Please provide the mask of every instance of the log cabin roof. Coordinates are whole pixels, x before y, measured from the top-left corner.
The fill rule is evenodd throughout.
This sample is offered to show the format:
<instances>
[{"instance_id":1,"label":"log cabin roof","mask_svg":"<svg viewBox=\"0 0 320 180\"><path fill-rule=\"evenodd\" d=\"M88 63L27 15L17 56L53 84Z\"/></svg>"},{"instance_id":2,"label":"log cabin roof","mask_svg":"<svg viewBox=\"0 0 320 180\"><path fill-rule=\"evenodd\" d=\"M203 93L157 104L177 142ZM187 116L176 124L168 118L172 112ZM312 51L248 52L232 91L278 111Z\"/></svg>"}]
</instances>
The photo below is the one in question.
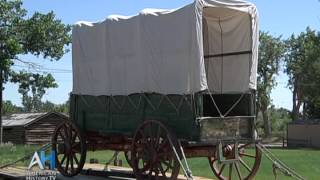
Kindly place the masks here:
<instances>
[{"instance_id":1,"label":"log cabin roof","mask_svg":"<svg viewBox=\"0 0 320 180\"><path fill-rule=\"evenodd\" d=\"M67 116L64 114L53 112L46 112L42 113L20 113L3 116L2 117L2 124L4 128L6 127L21 126L25 127L39 120L52 114L57 114L55 115L61 116L66 118Z\"/></svg>"}]
</instances>

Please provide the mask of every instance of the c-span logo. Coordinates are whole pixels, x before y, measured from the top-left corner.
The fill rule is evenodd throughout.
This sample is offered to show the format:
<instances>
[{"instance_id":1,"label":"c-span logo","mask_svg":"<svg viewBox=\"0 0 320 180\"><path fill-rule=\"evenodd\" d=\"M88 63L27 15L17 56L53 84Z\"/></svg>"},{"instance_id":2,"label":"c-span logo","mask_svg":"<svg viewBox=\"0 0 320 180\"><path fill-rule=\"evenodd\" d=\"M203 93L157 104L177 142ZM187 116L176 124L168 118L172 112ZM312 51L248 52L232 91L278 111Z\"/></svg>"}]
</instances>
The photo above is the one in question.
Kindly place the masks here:
<instances>
[{"instance_id":1,"label":"c-span logo","mask_svg":"<svg viewBox=\"0 0 320 180\"><path fill-rule=\"evenodd\" d=\"M56 167L56 155L55 151L51 151L51 153L47 156L46 157L45 151L41 151L39 156L38 152L35 152L28 167L28 169L31 169L33 166L38 165L38 167L42 170L46 169L45 168L46 162L49 162L50 164L50 169L55 169Z\"/></svg>"}]
</instances>

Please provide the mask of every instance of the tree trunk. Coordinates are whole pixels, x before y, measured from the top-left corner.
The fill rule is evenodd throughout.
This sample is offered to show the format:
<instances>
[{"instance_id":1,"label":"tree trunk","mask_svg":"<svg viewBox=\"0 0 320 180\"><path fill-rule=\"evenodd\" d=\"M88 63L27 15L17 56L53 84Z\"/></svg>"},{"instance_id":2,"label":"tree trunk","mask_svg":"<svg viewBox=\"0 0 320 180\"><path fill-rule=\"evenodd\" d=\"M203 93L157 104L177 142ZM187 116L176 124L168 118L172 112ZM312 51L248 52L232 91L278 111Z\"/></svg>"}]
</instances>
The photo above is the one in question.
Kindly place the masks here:
<instances>
[{"instance_id":1,"label":"tree trunk","mask_svg":"<svg viewBox=\"0 0 320 180\"><path fill-rule=\"evenodd\" d=\"M294 122L297 118L296 113L296 87L293 88L292 99L292 114L291 117L292 115L292 119Z\"/></svg>"},{"instance_id":2,"label":"tree trunk","mask_svg":"<svg viewBox=\"0 0 320 180\"><path fill-rule=\"evenodd\" d=\"M263 108L261 112L262 112L262 114L264 125L264 131L265 137L271 137L271 123L269 119L267 108Z\"/></svg>"},{"instance_id":3,"label":"tree trunk","mask_svg":"<svg viewBox=\"0 0 320 180\"><path fill-rule=\"evenodd\" d=\"M2 111L3 105L2 101L3 93L3 71L4 70L0 69L0 144L4 143L3 142L3 133L2 118Z\"/></svg>"},{"instance_id":4,"label":"tree trunk","mask_svg":"<svg viewBox=\"0 0 320 180\"><path fill-rule=\"evenodd\" d=\"M260 104L259 97L256 102L256 104L255 108L256 106L255 111L256 119L258 119L258 117L260 109Z\"/></svg>"},{"instance_id":5,"label":"tree trunk","mask_svg":"<svg viewBox=\"0 0 320 180\"><path fill-rule=\"evenodd\" d=\"M302 119L305 120L306 120L307 115L306 114L306 102L303 102L302 108L303 107L302 115Z\"/></svg>"},{"instance_id":6,"label":"tree trunk","mask_svg":"<svg viewBox=\"0 0 320 180\"><path fill-rule=\"evenodd\" d=\"M292 116L292 120L295 121L299 119L300 115L300 109L303 102L303 93L301 89L300 82L301 81L299 77L296 77L295 81L294 79L293 96L293 103Z\"/></svg>"},{"instance_id":7,"label":"tree trunk","mask_svg":"<svg viewBox=\"0 0 320 180\"><path fill-rule=\"evenodd\" d=\"M293 97L292 102L293 100L292 105L293 105L292 110L292 120L295 121L298 119L298 114L299 110L297 106L297 101L298 91L297 87L298 88L297 82L296 81L298 80L295 80L293 90Z\"/></svg>"}]
</instances>

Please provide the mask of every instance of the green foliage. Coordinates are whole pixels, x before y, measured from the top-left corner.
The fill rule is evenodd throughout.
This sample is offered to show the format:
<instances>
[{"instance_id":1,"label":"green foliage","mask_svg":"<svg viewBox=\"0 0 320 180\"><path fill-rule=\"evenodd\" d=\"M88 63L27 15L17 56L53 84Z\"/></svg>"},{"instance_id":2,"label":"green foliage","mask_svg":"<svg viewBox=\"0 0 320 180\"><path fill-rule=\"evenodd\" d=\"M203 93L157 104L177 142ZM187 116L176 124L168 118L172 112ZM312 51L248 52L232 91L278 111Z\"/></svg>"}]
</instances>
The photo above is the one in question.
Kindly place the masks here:
<instances>
[{"instance_id":1,"label":"green foliage","mask_svg":"<svg viewBox=\"0 0 320 180\"><path fill-rule=\"evenodd\" d=\"M260 32L259 58L258 68L257 89L257 113L261 110L264 123L265 136L269 136L271 133L271 127L267 111L270 106L271 102L270 94L276 83L275 77L278 73L280 65L280 61L283 57L285 52L285 45L281 39L281 37L274 37L265 32Z\"/></svg>"},{"instance_id":2,"label":"green foliage","mask_svg":"<svg viewBox=\"0 0 320 180\"><path fill-rule=\"evenodd\" d=\"M10 81L19 84L19 91L23 96L23 103L26 104L27 109L36 110L39 108L39 103L47 88L53 88L57 86L52 75L48 74L43 75L30 73L23 71L18 73L13 71L12 67L16 62L25 63L30 65L30 62L19 59L18 55L31 54L37 56L41 55L45 58L52 60L59 60L68 50L65 45L71 44L71 38L70 34L71 26L63 24L61 20L57 20L53 12L49 12L48 14L44 14L37 12L33 14L30 18L26 17L27 12L22 6L22 1L18 0L0 0L0 69L2 76L0 76L0 84ZM31 91L32 96L28 96L28 91ZM36 103L31 105L30 103Z\"/></svg>"},{"instance_id":3,"label":"green foliage","mask_svg":"<svg viewBox=\"0 0 320 180\"><path fill-rule=\"evenodd\" d=\"M277 109L273 106L271 106L270 110L269 108L270 119L272 123L272 130L275 132L282 132L286 131L286 127L288 123L292 121L291 118L291 112L289 110L282 108Z\"/></svg>"},{"instance_id":4,"label":"green foliage","mask_svg":"<svg viewBox=\"0 0 320 180\"><path fill-rule=\"evenodd\" d=\"M71 26L67 26L62 23L61 20L56 20L53 12L52 11L47 14L42 14L37 12L29 19L22 22L21 28L23 33L21 34L23 38L23 49L25 53L31 53L35 55L39 55L42 54L44 58L50 57L58 61L64 54L68 50L64 49L64 45L71 42L71 38L68 33L71 29Z\"/></svg>"},{"instance_id":5,"label":"green foliage","mask_svg":"<svg viewBox=\"0 0 320 180\"><path fill-rule=\"evenodd\" d=\"M260 106L268 107L271 103L270 99L270 95L272 88L276 85L276 81L275 78L279 71L280 65L280 61L281 59L284 55L285 50L285 46L282 40L281 41L281 36L279 37L274 37L265 32L260 32L260 40L259 53L258 76L257 80L258 82L258 96L260 100L259 103Z\"/></svg>"},{"instance_id":6,"label":"green foliage","mask_svg":"<svg viewBox=\"0 0 320 180\"><path fill-rule=\"evenodd\" d=\"M49 101L45 101L47 102L42 103L41 110L43 112L56 112L65 113L69 113L69 101L66 102L62 104L55 104Z\"/></svg>"},{"instance_id":7,"label":"green foliage","mask_svg":"<svg viewBox=\"0 0 320 180\"><path fill-rule=\"evenodd\" d=\"M289 77L288 86L292 90L293 94L293 119L299 118L301 106L303 106L303 115L305 115L305 118L316 117L320 117L320 53L320 33L314 30L307 28L305 32L303 32L296 36L292 35L286 42L288 48L288 52L286 56L286 66L285 71Z\"/></svg>"},{"instance_id":8,"label":"green foliage","mask_svg":"<svg viewBox=\"0 0 320 180\"><path fill-rule=\"evenodd\" d=\"M33 112L56 112L65 113L69 113L69 101L64 102L66 103L59 104L55 104L49 101L45 101L45 102L40 101L38 108ZM1 104L3 104L2 113L2 115L7 115L17 113L27 113L31 111L25 105L30 106L28 105L32 106L32 103L24 105L23 107L18 106L14 105L11 101L5 101ZM33 98L31 97L30 97L31 99Z\"/></svg>"},{"instance_id":9,"label":"green foliage","mask_svg":"<svg viewBox=\"0 0 320 180\"><path fill-rule=\"evenodd\" d=\"M6 115L10 114L23 112L23 108L21 107L19 107L15 105L10 101L5 101L3 102L2 103L3 107L2 110L1 115Z\"/></svg>"},{"instance_id":10,"label":"green foliage","mask_svg":"<svg viewBox=\"0 0 320 180\"><path fill-rule=\"evenodd\" d=\"M7 1L1 0L0 3L0 50L1 48L0 55L0 69L4 72L3 81L6 81L8 78L8 72L10 68L13 64L13 60L16 56L18 54L22 53L22 46L19 44L21 37L18 33L19 32L18 28L20 23L22 22L22 17L26 16L26 10L21 8L22 2L20 1Z\"/></svg>"},{"instance_id":11,"label":"green foliage","mask_svg":"<svg viewBox=\"0 0 320 180\"><path fill-rule=\"evenodd\" d=\"M11 77L12 77L11 82L20 84L19 85L19 89L18 90L22 95L22 104L24 105L25 111L29 112L34 111L39 111L41 107L41 100L43 96L45 93L45 89L46 89L59 86L54 82L54 77L50 74L44 75L28 73L29 72L23 72L15 73L17 72L12 72ZM30 97L28 93L31 91L31 95Z\"/></svg>"}]
</instances>

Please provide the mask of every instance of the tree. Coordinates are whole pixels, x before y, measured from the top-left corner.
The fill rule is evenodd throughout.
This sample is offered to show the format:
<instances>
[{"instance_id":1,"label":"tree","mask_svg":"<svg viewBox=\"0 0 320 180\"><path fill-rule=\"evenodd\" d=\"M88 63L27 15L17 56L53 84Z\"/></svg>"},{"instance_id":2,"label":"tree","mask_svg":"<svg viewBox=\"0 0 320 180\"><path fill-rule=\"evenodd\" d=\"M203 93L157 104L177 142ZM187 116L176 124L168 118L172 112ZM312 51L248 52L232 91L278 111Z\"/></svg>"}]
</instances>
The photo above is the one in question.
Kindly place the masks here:
<instances>
[{"instance_id":1,"label":"tree","mask_svg":"<svg viewBox=\"0 0 320 180\"><path fill-rule=\"evenodd\" d=\"M270 119L272 122L272 129L273 131L282 132L282 133L286 130L287 122L288 124L291 120L291 116L290 118L291 111L288 110L283 108L276 108L272 105L269 110L270 112Z\"/></svg>"},{"instance_id":2,"label":"tree","mask_svg":"<svg viewBox=\"0 0 320 180\"><path fill-rule=\"evenodd\" d=\"M304 118L311 117L320 117L320 91L319 93L320 85L320 33L308 28L307 27L306 32L301 32L298 36L292 35L286 42L288 48L288 52L285 59L286 65L285 71L289 77L288 84L289 88L291 89L293 94L292 99L293 103L292 112L292 119L296 121L299 117L304 116Z\"/></svg>"},{"instance_id":3,"label":"tree","mask_svg":"<svg viewBox=\"0 0 320 180\"><path fill-rule=\"evenodd\" d=\"M269 137L271 134L271 121L269 120L268 109L271 103L270 95L272 88L276 85L275 76L278 74L280 61L284 55L285 49L284 43L281 39L281 36L277 37L273 37L266 32L260 32L259 58L258 71L258 75L257 82L258 80L257 91L257 115L261 111L264 124L264 132L266 137Z\"/></svg>"},{"instance_id":4,"label":"tree","mask_svg":"<svg viewBox=\"0 0 320 180\"><path fill-rule=\"evenodd\" d=\"M58 112L65 113L69 113L70 109L69 110L70 106L70 100L66 101L65 103L61 104L60 104L57 106L55 111Z\"/></svg>"},{"instance_id":5,"label":"tree","mask_svg":"<svg viewBox=\"0 0 320 180\"><path fill-rule=\"evenodd\" d=\"M40 103L39 108L35 111L33 112L52 112L67 113L65 114L69 113L69 100L61 104L56 104L49 101L41 102ZM18 113L31 112L24 107L22 107L15 105L10 101L4 101L3 104L2 113L0 114L5 115L9 115L14 113Z\"/></svg>"},{"instance_id":6,"label":"tree","mask_svg":"<svg viewBox=\"0 0 320 180\"><path fill-rule=\"evenodd\" d=\"M44 94L46 89L59 86L53 81L55 81L52 75L50 74L46 75L34 74L25 72L21 72L17 73L13 72L11 75L11 82L19 83L19 87L18 91L22 94L22 103L26 112L39 112L41 109L42 104L41 100ZM31 91L31 96L29 95L29 91Z\"/></svg>"},{"instance_id":7,"label":"tree","mask_svg":"<svg viewBox=\"0 0 320 180\"><path fill-rule=\"evenodd\" d=\"M41 55L43 58L52 60L59 60L67 51L66 47L71 41L70 33L71 26L63 24L61 20L57 20L53 12L49 12L48 14L42 14L38 12L34 13L30 18L26 17L27 12L22 6L22 0L0 0L0 103L2 100L3 84L9 81L16 83L21 83L22 81L13 80L12 77L16 74L11 67L17 62L26 63L30 65L35 65L28 61L21 59L19 55L30 54L37 56ZM2 143L2 128L1 126L0 138ZM1 116L0 118L0 127L2 123ZM2 111L2 105L0 105L0 111ZM44 79L47 75L42 75Z\"/></svg>"},{"instance_id":8,"label":"tree","mask_svg":"<svg viewBox=\"0 0 320 180\"><path fill-rule=\"evenodd\" d=\"M1 103L3 104L3 106L2 110L1 115L6 115L10 114L23 112L23 108L21 107L19 107L15 105L10 101L5 101Z\"/></svg>"},{"instance_id":9,"label":"tree","mask_svg":"<svg viewBox=\"0 0 320 180\"><path fill-rule=\"evenodd\" d=\"M42 102L41 111L44 112L56 112L65 113L69 113L69 100L64 103L62 104L55 104L49 101L47 101L43 103Z\"/></svg>"},{"instance_id":10,"label":"tree","mask_svg":"<svg viewBox=\"0 0 320 180\"><path fill-rule=\"evenodd\" d=\"M42 103L42 108L40 109L44 112L50 112L55 111L56 107L57 106L53 103L49 101L44 101L46 102Z\"/></svg>"}]
</instances>

